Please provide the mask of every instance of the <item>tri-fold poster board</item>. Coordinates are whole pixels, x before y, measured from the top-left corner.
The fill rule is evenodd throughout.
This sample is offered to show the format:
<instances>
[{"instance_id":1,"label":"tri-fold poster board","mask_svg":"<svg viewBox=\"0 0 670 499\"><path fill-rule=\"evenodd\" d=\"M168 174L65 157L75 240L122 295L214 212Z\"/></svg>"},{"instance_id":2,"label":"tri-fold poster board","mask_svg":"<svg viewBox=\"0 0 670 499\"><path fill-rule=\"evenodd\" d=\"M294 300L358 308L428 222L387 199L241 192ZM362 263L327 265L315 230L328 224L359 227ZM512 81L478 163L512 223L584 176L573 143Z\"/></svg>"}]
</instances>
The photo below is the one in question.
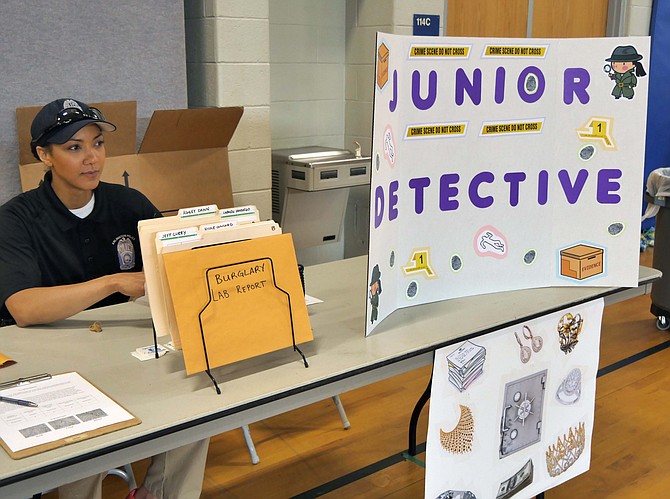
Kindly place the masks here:
<instances>
[{"instance_id":1,"label":"tri-fold poster board","mask_svg":"<svg viewBox=\"0 0 670 499\"><path fill-rule=\"evenodd\" d=\"M642 206L650 37L567 39L512 39L403 36L377 33L373 127L367 325L368 335L394 310L444 299L509 290L553 286L636 286L638 277L640 224Z\"/></svg>"},{"instance_id":2,"label":"tri-fold poster board","mask_svg":"<svg viewBox=\"0 0 670 499\"><path fill-rule=\"evenodd\" d=\"M280 226L274 221L260 221L255 207L249 206L220 210L214 205L181 209L176 216L140 221L138 229L143 257L148 299L157 336L170 335L173 345L182 350L187 374L205 371L211 376L210 369L273 351L311 341L312 333L291 235L282 233Z\"/></svg>"}]
</instances>

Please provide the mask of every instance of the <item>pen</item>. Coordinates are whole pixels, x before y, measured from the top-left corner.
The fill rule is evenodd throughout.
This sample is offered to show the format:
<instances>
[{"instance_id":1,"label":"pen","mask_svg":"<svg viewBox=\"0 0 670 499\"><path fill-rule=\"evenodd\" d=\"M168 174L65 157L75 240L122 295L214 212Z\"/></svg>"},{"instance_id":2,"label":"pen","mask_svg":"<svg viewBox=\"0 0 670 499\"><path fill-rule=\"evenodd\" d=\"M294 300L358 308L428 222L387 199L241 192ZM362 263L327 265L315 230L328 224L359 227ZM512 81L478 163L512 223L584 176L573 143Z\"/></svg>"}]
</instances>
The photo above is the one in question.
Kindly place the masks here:
<instances>
[{"instance_id":1,"label":"pen","mask_svg":"<svg viewBox=\"0 0 670 499\"><path fill-rule=\"evenodd\" d=\"M37 407L39 406L35 403L31 401L24 400L11 398L0 396L0 402L4 402L12 404L29 407Z\"/></svg>"}]
</instances>

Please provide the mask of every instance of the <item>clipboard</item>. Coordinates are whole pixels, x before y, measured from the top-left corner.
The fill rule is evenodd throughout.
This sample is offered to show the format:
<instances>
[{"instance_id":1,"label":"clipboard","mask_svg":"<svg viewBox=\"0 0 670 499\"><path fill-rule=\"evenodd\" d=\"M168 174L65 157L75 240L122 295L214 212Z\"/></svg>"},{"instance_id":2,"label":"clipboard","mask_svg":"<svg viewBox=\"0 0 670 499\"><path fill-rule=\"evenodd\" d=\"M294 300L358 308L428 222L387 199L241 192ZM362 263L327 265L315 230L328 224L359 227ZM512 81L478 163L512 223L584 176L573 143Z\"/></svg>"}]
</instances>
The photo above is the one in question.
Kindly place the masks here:
<instances>
[{"instance_id":1,"label":"clipboard","mask_svg":"<svg viewBox=\"0 0 670 499\"><path fill-rule=\"evenodd\" d=\"M139 424L140 420L75 371L54 375L46 373L0 383L0 393L5 396L32 401L38 403L38 407L11 406L4 403L0 409L0 445L12 459L19 459ZM64 401L66 389L75 390L78 397L85 395L90 402L89 406L76 409L55 411L54 407L57 401ZM63 393L63 398L53 399L59 390Z\"/></svg>"}]
</instances>

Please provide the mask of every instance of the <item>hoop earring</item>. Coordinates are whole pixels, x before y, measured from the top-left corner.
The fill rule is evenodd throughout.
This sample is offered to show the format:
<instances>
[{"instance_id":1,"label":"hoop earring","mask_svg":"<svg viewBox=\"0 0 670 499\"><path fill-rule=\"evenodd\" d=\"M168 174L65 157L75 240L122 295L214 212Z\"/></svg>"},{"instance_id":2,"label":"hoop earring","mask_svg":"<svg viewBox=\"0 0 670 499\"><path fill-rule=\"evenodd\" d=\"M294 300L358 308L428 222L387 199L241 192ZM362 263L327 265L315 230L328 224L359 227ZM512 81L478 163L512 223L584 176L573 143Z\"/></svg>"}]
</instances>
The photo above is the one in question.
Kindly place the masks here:
<instances>
[{"instance_id":1,"label":"hoop earring","mask_svg":"<svg viewBox=\"0 0 670 499\"><path fill-rule=\"evenodd\" d=\"M543 341L542 337L533 335L530 329L527 325L524 325L522 330L524 338L531 340L532 349L536 353L540 351L543 345ZM528 335L526 335L526 330L528 331Z\"/></svg>"},{"instance_id":2,"label":"hoop earring","mask_svg":"<svg viewBox=\"0 0 670 499\"><path fill-rule=\"evenodd\" d=\"M519 337L517 332L515 331L514 333L517 341L520 347L520 358L521 362L525 364L526 363L530 360L531 356L531 349L527 346L523 345Z\"/></svg>"}]
</instances>

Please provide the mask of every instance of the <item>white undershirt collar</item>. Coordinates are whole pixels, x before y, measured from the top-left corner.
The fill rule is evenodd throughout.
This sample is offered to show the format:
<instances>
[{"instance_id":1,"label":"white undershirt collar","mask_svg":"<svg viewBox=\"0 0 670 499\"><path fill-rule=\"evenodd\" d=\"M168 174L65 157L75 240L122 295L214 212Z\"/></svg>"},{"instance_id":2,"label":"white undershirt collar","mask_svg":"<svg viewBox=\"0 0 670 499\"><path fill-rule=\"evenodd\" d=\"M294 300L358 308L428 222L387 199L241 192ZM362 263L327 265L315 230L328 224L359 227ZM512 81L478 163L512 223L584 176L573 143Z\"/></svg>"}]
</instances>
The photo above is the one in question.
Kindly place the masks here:
<instances>
[{"instance_id":1,"label":"white undershirt collar","mask_svg":"<svg viewBox=\"0 0 670 499\"><path fill-rule=\"evenodd\" d=\"M95 194L93 193L91 198L89 202L81 208L75 209L70 210L73 214L82 219L86 218L87 216L91 214L94 208L95 200Z\"/></svg>"}]
</instances>

